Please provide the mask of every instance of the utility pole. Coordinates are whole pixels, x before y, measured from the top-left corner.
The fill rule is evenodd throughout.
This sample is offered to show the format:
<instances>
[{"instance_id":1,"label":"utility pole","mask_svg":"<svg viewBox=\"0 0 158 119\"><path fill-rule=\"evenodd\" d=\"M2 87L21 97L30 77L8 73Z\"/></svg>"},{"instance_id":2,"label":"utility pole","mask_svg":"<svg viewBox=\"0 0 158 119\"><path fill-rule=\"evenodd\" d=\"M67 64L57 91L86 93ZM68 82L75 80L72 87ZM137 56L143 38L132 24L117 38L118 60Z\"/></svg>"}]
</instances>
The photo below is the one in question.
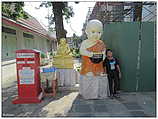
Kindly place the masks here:
<instances>
[{"instance_id":1,"label":"utility pole","mask_svg":"<svg viewBox=\"0 0 158 119\"><path fill-rule=\"evenodd\" d=\"M141 37L142 31L142 6L143 6L142 2L136 2L134 6L134 16L133 21L138 21L139 23L139 33L137 34L139 34L138 38L139 36L138 43L138 51L137 60L136 75L136 92L139 91L139 87L141 78L141 74L140 69L141 71L141 65L140 67L141 63L141 56L142 42L142 35Z\"/></svg>"}]
</instances>

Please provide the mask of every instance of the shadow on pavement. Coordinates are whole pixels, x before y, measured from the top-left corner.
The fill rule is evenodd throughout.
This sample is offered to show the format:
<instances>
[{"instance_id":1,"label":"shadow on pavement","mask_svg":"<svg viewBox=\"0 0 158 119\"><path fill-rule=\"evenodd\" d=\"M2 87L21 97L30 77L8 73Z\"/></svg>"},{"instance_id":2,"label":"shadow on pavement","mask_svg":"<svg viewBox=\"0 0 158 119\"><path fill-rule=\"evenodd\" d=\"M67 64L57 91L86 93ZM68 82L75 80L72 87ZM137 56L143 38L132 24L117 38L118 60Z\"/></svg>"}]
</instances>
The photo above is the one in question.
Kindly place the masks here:
<instances>
[{"instance_id":1,"label":"shadow on pavement","mask_svg":"<svg viewBox=\"0 0 158 119\"><path fill-rule=\"evenodd\" d=\"M57 101L61 99L65 96L69 95L69 94L73 92L69 91L63 91L65 92L58 91L56 97L54 97L48 96L43 98L41 103L31 104L12 104L12 100L17 96L17 89L16 82L14 82L16 83L11 86L6 88L2 88L2 117L47 117L48 112L47 110L43 110L43 108L48 107L46 106L53 102ZM55 104L55 106L59 106L61 105ZM54 107L49 107L53 110ZM55 116L61 116L57 114L56 114Z\"/></svg>"}]
</instances>

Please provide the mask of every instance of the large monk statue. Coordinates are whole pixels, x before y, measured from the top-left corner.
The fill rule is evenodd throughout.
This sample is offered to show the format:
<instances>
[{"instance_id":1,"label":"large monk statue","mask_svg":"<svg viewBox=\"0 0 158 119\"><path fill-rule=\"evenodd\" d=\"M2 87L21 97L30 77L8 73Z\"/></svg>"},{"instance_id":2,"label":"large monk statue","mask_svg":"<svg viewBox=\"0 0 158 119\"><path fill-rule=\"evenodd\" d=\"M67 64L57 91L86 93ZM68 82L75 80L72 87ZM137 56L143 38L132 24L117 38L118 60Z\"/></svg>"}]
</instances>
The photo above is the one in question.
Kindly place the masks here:
<instances>
[{"instance_id":1,"label":"large monk statue","mask_svg":"<svg viewBox=\"0 0 158 119\"><path fill-rule=\"evenodd\" d=\"M105 55L106 47L103 41L101 40L100 39L103 31L103 27L102 23L98 20L90 20L87 25L86 28L86 32L88 39L84 40L81 44L80 51L81 56L82 54L82 63L81 70L80 74L83 75L92 76L96 76L100 75L104 72L103 63L104 58L105 60Z\"/></svg>"},{"instance_id":2,"label":"large monk statue","mask_svg":"<svg viewBox=\"0 0 158 119\"><path fill-rule=\"evenodd\" d=\"M61 38L60 41L60 43L57 49L57 54L54 56L53 61L54 59L53 64L53 65L58 68L73 68L73 59L72 54L70 50L69 46L66 42L66 39L65 38Z\"/></svg>"}]
</instances>

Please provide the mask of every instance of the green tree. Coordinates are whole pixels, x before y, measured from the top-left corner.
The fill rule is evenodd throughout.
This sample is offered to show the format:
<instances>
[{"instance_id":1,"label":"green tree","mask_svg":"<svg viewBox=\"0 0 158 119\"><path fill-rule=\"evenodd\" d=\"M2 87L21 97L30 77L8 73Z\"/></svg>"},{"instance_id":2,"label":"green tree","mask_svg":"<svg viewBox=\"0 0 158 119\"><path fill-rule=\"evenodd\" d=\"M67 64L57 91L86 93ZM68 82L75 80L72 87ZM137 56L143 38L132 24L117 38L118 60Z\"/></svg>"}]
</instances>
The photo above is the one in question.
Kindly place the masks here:
<instances>
[{"instance_id":1,"label":"green tree","mask_svg":"<svg viewBox=\"0 0 158 119\"><path fill-rule=\"evenodd\" d=\"M75 48L79 48L82 41L81 37L78 36L74 33L72 38L75 46Z\"/></svg>"},{"instance_id":2,"label":"green tree","mask_svg":"<svg viewBox=\"0 0 158 119\"><path fill-rule=\"evenodd\" d=\"M28 17L26 11L25 13L23 9L24 5L24 2L2 2L2 14L7 17L11 19L16 20L19 18L22 18L27 19Z\"/></svg>"},{"instance_id":3,"label":"green tree","mask_svg":"<svg viewBox=\"0 0 158 119\"><path fill-rule=\"evenodd\" d=\"M64 30L63 20L63 16L67 22L68 22L68 21L74 14L72 7L68 6L68 3L66 2L42 2L40 6L40 7L44 7L43 6L47 8L47 7L51 7L52 5L52 15L51 13L50 17L46 17L51 20L50 25L53 24L55 24L55 28L57 40L59 43L59 39L62 38L66 38L66 33L67 33L65 29Z\"/></svg>"}]
</instances>

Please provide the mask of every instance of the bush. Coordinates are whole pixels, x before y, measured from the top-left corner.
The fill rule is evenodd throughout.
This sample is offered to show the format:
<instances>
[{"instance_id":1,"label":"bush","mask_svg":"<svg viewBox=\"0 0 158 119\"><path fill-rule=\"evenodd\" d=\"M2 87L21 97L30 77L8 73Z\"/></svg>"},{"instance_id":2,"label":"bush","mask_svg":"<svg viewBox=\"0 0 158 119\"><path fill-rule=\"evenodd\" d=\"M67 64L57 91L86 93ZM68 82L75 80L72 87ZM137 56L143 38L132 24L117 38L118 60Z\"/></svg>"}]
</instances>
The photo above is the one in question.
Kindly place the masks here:
<instances>
[{"instance_id":1,"label":"bush","mask_svg":"<svg viewBox=\"0 0 158 119\"><path fill-rule=\"evenodd\" d=\"M40 54L41 59L42 58L46 58L46 54L42 52Z\"/></svg>"},{"instance_id":2,"label":"bush","mask_svg":"<svg viewBox=\"0 0 158 119\"><path fill-rule=\"evenodd\" d=\"M73 55L73 57L77 58L81 58L80 57L79 49L74 49L72 53Z\"/></svg>"},{"instance_id":3,"label":"bush","mask_svg":"<svg viewBox=\"0 0 158 119\"><path fill-rule=\"evenodd\" d=\"M53 56L53 52L50 52L49 55L52 56Z\"/></svg>"}]
</instances>

